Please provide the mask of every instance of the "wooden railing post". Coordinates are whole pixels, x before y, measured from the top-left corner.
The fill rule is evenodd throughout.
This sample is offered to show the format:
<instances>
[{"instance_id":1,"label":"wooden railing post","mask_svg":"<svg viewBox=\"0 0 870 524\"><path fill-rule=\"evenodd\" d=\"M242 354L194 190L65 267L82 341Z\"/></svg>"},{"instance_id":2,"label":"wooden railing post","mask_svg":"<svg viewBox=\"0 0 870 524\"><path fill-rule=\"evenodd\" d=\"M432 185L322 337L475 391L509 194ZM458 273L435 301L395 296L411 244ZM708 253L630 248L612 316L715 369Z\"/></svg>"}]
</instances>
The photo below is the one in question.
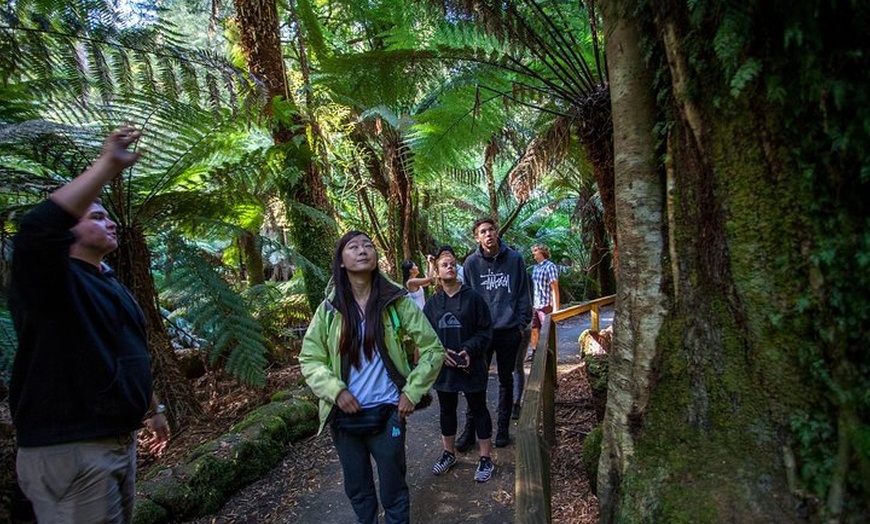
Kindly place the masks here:
<instances>
[{"instance_id":1,"label":"wooden railing post","mask_svg":"<svg viewBox=\"0 0 870 524\"><path fill-rule=\"evenodd\" d=\"M543 389L542 393L543 413L543 432L544 438L548 445L552 447L556 446L555 425L555 385L558 375L558 356L556 340L556 329L555 324L551 319L548 314L542 327L546 326L546 341L548 354L547 363L547 374L550 378L547 384Z\"/></svg>"},{"instance_id":2,"label":"wooden railing post","mask_svg":"<svg viewBox=\"0 0 870 524\"><path fill-rule=\"evenodd\" d=\"M516 522L524 524L547 524L551 523L550 451L555 442L555 404L554 381L556 373L555 325L547 315L542 325L540 335L529 379L526 384L522 409L516 430L515 474Z\"/></svg>"},{"instance_id":3,"label":"wooden railing post","mask_svg":"<svg viewBox=\"0 0 870 524\"><path fill-rule=\"evenodd\" d=\"M596 304L590 308L590 330L593 332L599 332L599 308Z\"/></svg>"},{"instance_id":4,"label":"wooden railing post","mask_svg":"<svg viewBox=\"0 0 870 524\"><path fill-rule=\"evenodd\" d=\"M558 368L557 335L556 322L589 311L591 315L591 328L597 331L599 327L599 307L615 303L615 294L554 312L546 317L542 325L533 363L524 393L523 407L517 427L516 440L515 498L516 502L515 522L519 524L548 524L552 521L551 498L551 450L556 444L555 409L555 389Z\"/></svg>"}]
</instances>

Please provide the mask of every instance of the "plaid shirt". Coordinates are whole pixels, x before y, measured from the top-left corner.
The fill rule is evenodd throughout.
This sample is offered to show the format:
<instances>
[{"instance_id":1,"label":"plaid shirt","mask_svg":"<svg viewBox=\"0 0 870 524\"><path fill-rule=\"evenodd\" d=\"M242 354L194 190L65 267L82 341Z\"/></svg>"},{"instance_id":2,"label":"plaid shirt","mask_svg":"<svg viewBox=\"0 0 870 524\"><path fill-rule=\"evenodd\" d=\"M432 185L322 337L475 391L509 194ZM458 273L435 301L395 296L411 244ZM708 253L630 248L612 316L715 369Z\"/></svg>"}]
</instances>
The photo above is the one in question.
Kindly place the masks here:
<instances>
[{"instance_id":1,"label":"plaid shirt","mask_svg":"<svg viewBox=\"0 0 870 524\"><path fill-rule=\"evenodd\" d=\"M533 308L539 309L552 304L552 290L551 283L558 280L558 269L556 265L548 259L544 259L541 263L534 265L532 273L532 280L534 291L534 297Z\"/></svg>"}]
</instances>

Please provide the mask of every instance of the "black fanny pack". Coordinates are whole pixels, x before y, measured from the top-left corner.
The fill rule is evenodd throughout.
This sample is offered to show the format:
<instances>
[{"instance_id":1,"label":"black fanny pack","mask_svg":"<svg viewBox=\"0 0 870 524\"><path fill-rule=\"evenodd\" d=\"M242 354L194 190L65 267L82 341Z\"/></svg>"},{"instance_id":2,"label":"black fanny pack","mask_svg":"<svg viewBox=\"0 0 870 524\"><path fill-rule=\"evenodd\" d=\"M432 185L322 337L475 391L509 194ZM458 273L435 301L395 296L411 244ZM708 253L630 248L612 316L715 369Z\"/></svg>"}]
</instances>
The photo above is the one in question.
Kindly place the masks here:
<instances>
[{"instance_id":1,"label":"black fanny pack","mask_svg":"<svg viewBox=\"0 0 870 524\"><path fill-rule=\"evenodd\" d=\"M386 404L382 404L369 408L365 408L354 414L347 414L335 406L331 424L333 429L355 435L375 435L383 431L388 421L392 415L397 409L396 405Z\"/></svg>"}]
</instances>

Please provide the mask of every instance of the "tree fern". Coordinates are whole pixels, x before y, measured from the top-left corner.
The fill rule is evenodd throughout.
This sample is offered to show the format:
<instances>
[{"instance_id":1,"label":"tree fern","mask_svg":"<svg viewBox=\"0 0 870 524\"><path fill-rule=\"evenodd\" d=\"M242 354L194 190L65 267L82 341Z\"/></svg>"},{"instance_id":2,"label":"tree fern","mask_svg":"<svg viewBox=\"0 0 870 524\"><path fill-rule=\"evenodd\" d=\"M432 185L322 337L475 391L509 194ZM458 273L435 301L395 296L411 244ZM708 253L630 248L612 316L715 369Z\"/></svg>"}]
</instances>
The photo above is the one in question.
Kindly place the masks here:
<instances>
[{"instance_id":1,"label":"tree fern","mask_svg":"<svg viewBox=\"0 0 870 524\"><path fill-rule=\"evenodd\" d=\"M8 386L9 381L15 354L17 350L17 338L9 311L5 309L0 309L0 381L4 386Z\"/></svg>"},{"instance_id":2,"label":"tree fern","mask_svg":"<svg viewBox=\"0 0 870 524\"><path fill-rule=\"evenodd\" d=\"M242 295L250 310L262 326L267 339L275 344L275 353L286 358L286 353L288 341L301 339L304 333L299 326L306 326L310 319L312 314L308 304L301 271L297 271L289 281L283 282L267 282L263 285L253 286L245 290Z\"/></svg>"},{"instance_id":3,"label":"tree fern","mask_svg":"<svg viewBox=\"0 0 870 524\"><path fill-rule=\"evenodd\" d=\"M171 278L167 279L167 287L161 296L177 305L179 313L192 322L199 336L207 341L209 360L213 365L223 361L226 370L247 384L263 386L265 382L266 342L261 326L250 313L244 299L229 286L220 276L215 265L210 263L192 247L180 241L175 241L172 248L174 255Z\"/></svg>"},{"instance_id":4,"label":"tree fern","mask_svg":"<svg viewBox=\"0 0 870 524\"><path fill-rule=\"evenodd\" d=\"M255 85L247 74L216 54L186 47L181 36L167 23L140 24L135 26L120 24L114 2L37 2L24 0L0 9L0 71L6 83L30 83L43 96L55 99L72 97L87 104L95 94L98 102L107 103L119 94L131 94L137 87L174 99L183 99L195 105L205 98L213 106L233 105L243 96L256 95L250 88Z\"/></svg>"}]
</instances>

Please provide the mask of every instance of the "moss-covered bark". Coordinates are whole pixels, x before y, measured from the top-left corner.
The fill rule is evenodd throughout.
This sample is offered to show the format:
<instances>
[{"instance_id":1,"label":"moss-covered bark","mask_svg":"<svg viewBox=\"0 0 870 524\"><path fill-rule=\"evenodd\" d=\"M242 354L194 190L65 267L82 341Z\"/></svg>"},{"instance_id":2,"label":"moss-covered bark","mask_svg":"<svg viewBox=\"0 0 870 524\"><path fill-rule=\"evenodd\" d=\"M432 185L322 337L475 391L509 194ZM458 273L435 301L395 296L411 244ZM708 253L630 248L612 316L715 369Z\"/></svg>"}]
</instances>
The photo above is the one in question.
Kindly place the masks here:
<instances>
[{"instance_id":1,"label":"moss-covered bark","mask_svg":"<svg viewBox=\"0 0 870 524\"><path fill-rule=\"evenodd\" d=\"M136 502L134 521L138 524L156 524L210 513L219 509L231 494L260 477L276 465L284 454L288 442L296 441L315 433L318 426L316 405L295 391L273 397L272 402L260 408L219 438L205 443L191 453L182 465L174 468L164 468L150 472L145 479L137 483L137 490L140 494Z\"/></svg>"},{"instance_id":2,"label":"moss-covered bark","mask_svg":"<svg viewBox=\"0 0 870 524\"><path fill-rule=\"evenodd\" d=\"M867 475L870 407L858 384L870 381L867 352L857 350L868 333L870 244L866 208L855 195L868 193L868 110L854 106L856 126L846 117L846 102L868 99L867 83L856 80L851 69L869 61L847 29L831 30L819 21L834 21L857 31L859 22L870 20L867 9L821 1L797 8L776 2L712 3L635 2L622 14L644 27L646 56L656 77L661 162L658 167L669 182L668 208L659 227L668 239L670 260L663 257L660 268L667 271L667 316L651 349L637 342L636 331L649 312L631 310L632 322L619 322L615 335L616 357L610 367L621 376L648 376L646 405L638 403L637 382L611 379L599 482L603 522L788 522L829 519L858 523L869 518ZM621 234L619 269L636 268L648 264L628 250L632 240ZM620 272L618 297L637 295L637 281L626 281ZM637 408L623 424L613 423L629 397ZM634 221L616 206L619 228ZM611 75L613 91L626 79ZM652 351L652 370L642 366ZM618 100L614 97L615 127Z\"/></svg>"}]
</instances>

